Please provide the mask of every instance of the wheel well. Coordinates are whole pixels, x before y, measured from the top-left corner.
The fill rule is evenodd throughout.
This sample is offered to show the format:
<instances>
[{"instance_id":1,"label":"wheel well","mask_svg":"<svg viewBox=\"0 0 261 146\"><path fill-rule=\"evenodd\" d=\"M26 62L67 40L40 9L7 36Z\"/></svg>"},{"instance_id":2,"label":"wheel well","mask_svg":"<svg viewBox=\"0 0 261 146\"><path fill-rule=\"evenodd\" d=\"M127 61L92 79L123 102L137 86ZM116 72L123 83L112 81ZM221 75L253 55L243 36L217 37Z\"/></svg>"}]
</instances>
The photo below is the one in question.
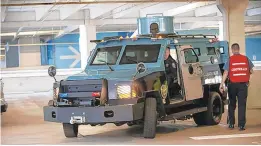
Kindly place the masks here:
<instances>
[{"instance_id":1,"label":"wheel well","mask_svg":"<svg viewBox=\"0 0 261 146\"><path fill-rule=\"evenodd\" d=\"M223 101L226 97L225 98L219 90L219 88L220 84L214 84L212 85L205 85L203 86L204 90L204 94L203 92L204 96L203 94L204 99L209 98L210 91L211 92L217 92L221 97Z\"/></svg>"},{"instance_id":2,"label":"wheel well","mask_svg":"<svg viewBox=\"0 0 261 146\"><path fill-rule=\"evenodd\" d=\"M146 98L144 99L149 98L155 98L157 103L157 112L158 112L160 116L164 116L166 112L165 111L164 105L162 101L161 96L159 92L160 91L156 91L154 90L152 91L148 91L143 93L144 97Z\"/></svg>"},{"instance_id":3,"label":"wheel well","mask_svg":"<svg viewBox=\"0 0 261 146\"><path fill-rule=\"evenodd\" d=\"M215 84L213 85L205 85L204 88L204 95L203 99L205 103L207 102L210 96L210 93L213 92L217 92L220 96L223 101L226 100L226 96L225 98L219 90L219 84ZM222 108L222 112L224 113L224 105Z\"/></svg>"}]
</instances>

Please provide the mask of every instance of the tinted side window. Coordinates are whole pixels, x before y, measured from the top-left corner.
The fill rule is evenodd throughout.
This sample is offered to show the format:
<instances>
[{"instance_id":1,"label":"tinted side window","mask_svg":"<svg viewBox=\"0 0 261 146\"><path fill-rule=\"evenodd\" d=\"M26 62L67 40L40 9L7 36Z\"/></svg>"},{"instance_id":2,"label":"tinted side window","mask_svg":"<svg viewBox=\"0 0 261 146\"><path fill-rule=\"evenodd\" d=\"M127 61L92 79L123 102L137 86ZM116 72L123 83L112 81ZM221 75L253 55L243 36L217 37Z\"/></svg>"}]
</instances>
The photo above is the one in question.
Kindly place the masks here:
<instances>
[{"instance_id":1,"label":"tinted side window","mask_svg":"<svg viewBox=\"0 0 261 146\"><path fill-rule=\"evenodd\" d=\"M213 47L207 47L208 54L206 55L216 55L215 48Z\"/></svg>"},{"instance_id":2,"label":"tinted side window","mask_svg":"<svg viewBox=\"0 0 261 146\"><path fill-rule=\"evenodd\" d=\"M194 63L198 62L198 57L197 57L192 49L187 49L185 50L184 51L185 62L187 63Z\"/></svg>"},{"instance_id":3,"label":"tinted side window","mask_svg":"<svg viewBox=\"0 0 261 146\"><path fill-rule=\"evenodd\" d=\"M197 56L200 56L201 55L200 48L194 48L194 50Z\"/></svg>"},{"instance_id":4,"label":"tinted side window","mask_svg":"<svg viewBox=\"0 0 261 146\"><path fill-rule=\"evenodd\" d=\"M224 47L220 47L219 50L221 54L222 54L226 53L224 51Z\"/></svg>"}]
</instances>

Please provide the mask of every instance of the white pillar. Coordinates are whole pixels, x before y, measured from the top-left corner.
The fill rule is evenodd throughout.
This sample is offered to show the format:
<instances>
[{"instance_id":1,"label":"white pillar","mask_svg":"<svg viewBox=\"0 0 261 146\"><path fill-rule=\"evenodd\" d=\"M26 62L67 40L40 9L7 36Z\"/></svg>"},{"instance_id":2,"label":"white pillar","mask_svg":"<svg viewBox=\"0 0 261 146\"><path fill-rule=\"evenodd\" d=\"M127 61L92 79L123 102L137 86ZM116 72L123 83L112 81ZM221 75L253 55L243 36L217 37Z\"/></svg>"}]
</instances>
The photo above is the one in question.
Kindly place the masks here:
<instances>
[{"instance_id":1,"label":"white pillar","mask_svg":"<svg viewBox=\"0 0 261 146\"><path fill-rule=\"evenodd\" d=\"M87 61L90 55L91 50L94 49L95 45L96 45L95 43L91 43L90 40L95 40L96 38L96 26L90 25L80 25L79 30L80 34L79 43L81 55L81 69L84 70L87 64Z\"/></svg>"},{"instance_id":2,"label":"white pillar","mask_svg":"<svg viewBox=\"0 0 261 146\"><path fill-rule=\"evenodd\" d=\"M230 46L234 43L238 43L240 46L240 50L241 54L245 54L245 26L244 22L245 16L245 11L247 8L249 0L240 0L240 4L236 4L239 3L238 0L217 0L217 5L220 11L222 12L223 18L224 33L225 39L229 41Z\"/></svg>"},{"instance_id":3,"label":"white pillar","mask_svg":"<svg viewBox=\"0 0 261 146\"><path fill-rule=\"evenodd\" d=\"M222 21L219 21L219 40L222 41L224 40L224 26Z\"/></svg>"}]
</instances>

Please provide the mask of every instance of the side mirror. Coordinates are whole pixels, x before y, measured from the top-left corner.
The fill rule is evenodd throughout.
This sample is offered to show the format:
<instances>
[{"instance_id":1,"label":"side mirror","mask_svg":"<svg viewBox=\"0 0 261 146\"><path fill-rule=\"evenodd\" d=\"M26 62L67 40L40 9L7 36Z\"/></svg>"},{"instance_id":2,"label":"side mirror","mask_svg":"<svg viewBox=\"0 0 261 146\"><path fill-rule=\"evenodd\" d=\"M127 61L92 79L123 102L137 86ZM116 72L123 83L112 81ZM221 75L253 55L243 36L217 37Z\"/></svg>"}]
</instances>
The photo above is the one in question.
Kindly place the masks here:
<instances>
[{"instance_id":1,"label":"side mirror","mask_svg":"<svg viewBox=\"0 0 261 146\"><path fill-rule=\"evenodd\" d=\"M49 76L54 77L55 77L56 73L56 67L55 66L51 66L48 68L48 72Z\"/></svg>"},{"instance_id":2,"label":"side mirror","mask_svg":"<svg viewBox=\"0 0 261 146\"><path fill-rule=\"evenodd\" d=\"M141 62L142 63L138 63L136 69L137 72L141 74L145 72L146 70L145 64Z\"/></svg>"}]
</instances>

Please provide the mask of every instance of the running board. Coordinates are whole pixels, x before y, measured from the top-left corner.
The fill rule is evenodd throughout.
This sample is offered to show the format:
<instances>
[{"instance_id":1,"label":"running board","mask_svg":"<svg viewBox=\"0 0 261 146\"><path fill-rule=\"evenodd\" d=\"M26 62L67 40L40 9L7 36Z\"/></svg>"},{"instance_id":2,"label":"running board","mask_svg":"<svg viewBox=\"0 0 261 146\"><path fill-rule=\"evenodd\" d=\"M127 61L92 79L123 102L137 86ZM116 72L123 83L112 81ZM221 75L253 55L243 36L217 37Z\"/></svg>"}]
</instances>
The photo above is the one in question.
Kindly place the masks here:
<instances>
[{"instance_id":1,"label":"running board","mask_svg":"<svg viewBox=\"0 0 261 146\"><path fill-rule=\"evenodd\" d=\"M196 108L180 112L168 115L161 120L165 121L172 120L181 118L185 116L193 114L202 112L207 111L207 107L202 107L200 108Z\"/></svg>"}]
</instances>

